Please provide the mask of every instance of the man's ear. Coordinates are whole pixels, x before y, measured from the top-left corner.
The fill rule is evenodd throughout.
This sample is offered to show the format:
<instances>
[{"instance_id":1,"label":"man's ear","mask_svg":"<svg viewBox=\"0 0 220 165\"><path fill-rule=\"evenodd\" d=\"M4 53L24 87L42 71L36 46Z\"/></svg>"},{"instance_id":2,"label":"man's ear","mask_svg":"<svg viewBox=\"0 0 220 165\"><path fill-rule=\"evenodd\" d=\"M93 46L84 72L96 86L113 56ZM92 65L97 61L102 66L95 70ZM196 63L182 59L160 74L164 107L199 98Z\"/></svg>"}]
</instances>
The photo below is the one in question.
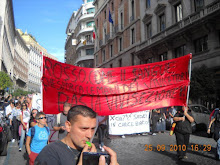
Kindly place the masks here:
<instances>
[{"instance_id":1,"label":"man's ear","mask_svg":"<svg viewBox=\"0 0 220 165\"><path fill-rule=\"evenodd\" d=\"M68 121L65 122L66 131L69 133L71 128L71 123Z\"/></svg>"}]
</instances>

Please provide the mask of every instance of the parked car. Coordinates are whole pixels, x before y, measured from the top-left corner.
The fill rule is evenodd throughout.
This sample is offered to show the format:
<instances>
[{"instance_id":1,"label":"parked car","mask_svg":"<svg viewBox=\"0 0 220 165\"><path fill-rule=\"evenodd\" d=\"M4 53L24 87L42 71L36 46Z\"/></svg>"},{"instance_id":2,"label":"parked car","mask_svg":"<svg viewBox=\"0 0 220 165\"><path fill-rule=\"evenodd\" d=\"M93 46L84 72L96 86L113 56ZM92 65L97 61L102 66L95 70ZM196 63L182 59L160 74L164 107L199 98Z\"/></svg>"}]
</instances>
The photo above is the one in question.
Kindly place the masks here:
<instances>
[{"instance_id":1,"label":"parked car","mask_svg":"<svg viewBox=\"0 0 220 165\"><path fill-rule=\"evenodd\" d=\"M8 138L8 127L5 121L5 118L1 118L0 121L0 155L2 156L6 156L7 154Z\"/></svg>"}]
</instances>

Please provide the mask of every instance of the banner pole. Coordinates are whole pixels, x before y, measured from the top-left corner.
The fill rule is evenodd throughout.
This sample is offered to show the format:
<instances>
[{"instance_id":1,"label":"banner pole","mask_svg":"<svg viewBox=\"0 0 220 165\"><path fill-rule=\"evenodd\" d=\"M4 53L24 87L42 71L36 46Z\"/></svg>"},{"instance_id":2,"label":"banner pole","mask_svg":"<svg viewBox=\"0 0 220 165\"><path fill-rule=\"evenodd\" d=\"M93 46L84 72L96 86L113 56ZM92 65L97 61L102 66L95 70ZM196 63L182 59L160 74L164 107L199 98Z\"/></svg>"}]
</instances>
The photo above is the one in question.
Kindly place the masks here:
<instances>
[{"instance_id":1,"label":"banner pole","mask_svg":"<svg viewBox=\"0 0 220 165\"><path fill-rule=\"evenodd\" d=\"M189 69L189 83L188 87L187 96L186 105L188 105L189 98L190 86L191 76L191 72L192 58L192 53L191 55Z\"/></svg>"},{"instance_id":2,"label":"banner pole","mask_svg":"<svg viewBox=\"0 0 220 165\"><path fill-rule=\"evenodd\" d=\"M43 84L42 80L43 74L43 62L44 64L43 57L43 53L42 55L42 59L41 72L41 98L42 102L40 103L42 103L41 107L42 105L41 109L42 107L42 113L43 111L43 103L44 105L43 96Z\"/></svg>"}]
</instances>

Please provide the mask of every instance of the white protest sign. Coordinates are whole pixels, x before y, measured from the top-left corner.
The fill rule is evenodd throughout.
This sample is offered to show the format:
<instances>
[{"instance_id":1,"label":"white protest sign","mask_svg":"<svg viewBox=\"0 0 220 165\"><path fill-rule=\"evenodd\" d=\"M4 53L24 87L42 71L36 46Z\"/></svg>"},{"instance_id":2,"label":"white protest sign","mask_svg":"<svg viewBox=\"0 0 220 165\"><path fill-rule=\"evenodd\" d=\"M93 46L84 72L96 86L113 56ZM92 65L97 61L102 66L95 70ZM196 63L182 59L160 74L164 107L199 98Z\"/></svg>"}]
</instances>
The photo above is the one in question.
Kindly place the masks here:
<instances>
[{"instance_id":1,"label":"white protest sign","mask_svg":"<svg viewBox=\"0 0 220 165\"><path fill-rule=\"evenodd\" d=\"M38 94L34 94L32 98L32 109L37 109L38 111L42 111L43 110L42 103L42 96L39 92Z\"/></svg>"},{"instance_id":2,"label":"white protest sign","mask_svg":"<svg viewBox=\"0 0 220 165\"><path fill-rule=\"evenodd\" d=\"M146 132L150 132L150 125L149 114L149 110L145 111L144 111L133 113L131 113L119 115L110 115L109 118L109 134L114 135L119 135L130 134Z\"/></svg>"}]
</instances>

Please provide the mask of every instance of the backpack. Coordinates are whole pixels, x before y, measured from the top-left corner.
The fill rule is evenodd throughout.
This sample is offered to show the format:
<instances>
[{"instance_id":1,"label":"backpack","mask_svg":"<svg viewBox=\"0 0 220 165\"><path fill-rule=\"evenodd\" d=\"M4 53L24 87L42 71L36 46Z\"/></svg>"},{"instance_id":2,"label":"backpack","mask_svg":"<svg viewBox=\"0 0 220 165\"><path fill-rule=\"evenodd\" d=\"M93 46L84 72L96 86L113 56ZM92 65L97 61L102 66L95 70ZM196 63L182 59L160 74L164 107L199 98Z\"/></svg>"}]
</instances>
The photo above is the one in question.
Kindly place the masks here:
<instances>
[{"instance_id":1,"label":"backpack","mask_svg":"<svg viewBox=\"0 0 220 165\"><path fill-rule=\"evenodd\" d=\"M61 117L61 113L60 113L58 114L57 115L57 125L61 124L60 123Z\"/></svg>"},{"instance_id":2,"label":"backpack","mask_svg":"<svg viewBox=\"0 0 220 165\"><path fill-rule=\"evenodd\" d=\"M31 138L32 140L35 134L35 127L31 127L30 130L31 128ZM45 127L48 133L49 135L49 131L48 127Z\"/></svg>"}]
</instances>

